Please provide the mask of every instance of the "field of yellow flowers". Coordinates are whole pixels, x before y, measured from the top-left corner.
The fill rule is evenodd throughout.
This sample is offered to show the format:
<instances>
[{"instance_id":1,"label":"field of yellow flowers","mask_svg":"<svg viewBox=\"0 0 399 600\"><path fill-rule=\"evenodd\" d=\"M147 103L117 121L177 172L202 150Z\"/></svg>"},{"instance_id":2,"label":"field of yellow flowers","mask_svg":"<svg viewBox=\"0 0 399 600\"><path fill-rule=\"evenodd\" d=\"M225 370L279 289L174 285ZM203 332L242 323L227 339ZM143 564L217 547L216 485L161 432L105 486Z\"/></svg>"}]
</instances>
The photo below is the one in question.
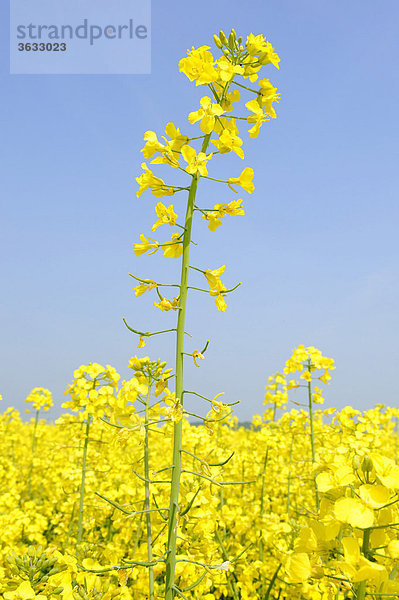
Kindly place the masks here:
<instances>
[{"instance_id":1,"label":"field of yellow flowers","mask_svg":"<svg viewBox=\"0 0 399 600\"><path fill-rule=\"evenodd\" d=\"M153 229L177 228L165 242L141 235L133 247L136 258L147 253L175 260L180 267L180 279L165 283L134 275L134 296L155 296L154 308L177 316L177 326L154 332L127 326L137 337L140 350L156 335L175 335L176 361L172 368L160 359L133 356L128 363L133 377L123 382L114 367L92 363L80 366L74 373L63 408L70 410L51 425L42 416L52 405L51 392L36 387L26 399L35 415L28 423L11 407L0 416L0 597L5 600L113 600L177 600L298 600L393 599L399 597L399 522L398 409L380 405L363 413L348 406L341 410L321 408L325 386L331 379L335 362L313 347L298 346L278 373L270 376L266 386L264 413L254 416L250 429L239 427L230 403L187 389L183 376L184 359L199 366L208 347L185 349L188 291L212 297L220 313L227 309L226 297L240 285L228 288L220 281L226 267L206 268L190 262L193 224L216 231L228 217L245 215L241 199L211 206L196 197L200 181L205 178L237 194L237 186L252 195L254 172L249 166L236 173L215 172L217 163L229 152L244 160L240 127L246 126L249 139L258 137L260 128L276 115L274 105L280 97L270 80L258 76L263 67L279 68L279 56L263 35L249 34L245 41L232 30L227 37L222 31L213 38L220 56L216 61L208 46L193 48L179 62L180 71L211 95L201 97L198 109L187 114L190 125L198 124L193 136L185 134L170 121L161 142L154 131L145 131L143 156L158 168L166 168L173 182L161 180L143 161L137 196L148 190L156 198L179 195L184 208L157 202ZM198 413L188 412L184 400L188 394L196 397ZM164 297L165 289L172 288L173 298ZM241 95L251 98L240 107Z\"/></svg>"},{"instance_id":2,"label":"field of yellow flowers","mask_svg":"<svg viewBox=\"0 0 399 600\"><path fill-rule=\"evenodd\" d=\"M281 372L270 377L266 390L264 415L255 415L251 429L239 427L228 406L215 400L201 426L194 426L183 416L184 441L177 542L176 583L182 597L212 599L295 599L394 598L399 595L398 564L399 493L398 436L395 430L399 410L379 406L362 414L352 408L319 410L288 409L287 403L303 404L323 401L320 388L328 378L334 363L315 349L298 347ZM118 385L119 376L114 369L94 364L79 368L67 391L71 398L63 405L76 413L62 415L55 424L48 424L39 413L52 405L50 392L37 387L28 397L36 416L25 423L15 409L8 409L1 417L0 568L1 594L6 600L38 598L76 599L121 597L130 600L149 597L148 571L151 564L155 599L164 597L165 559L173 420L166 417L174 408L159 399L169 372L163 363L134 358L129 362L135 377Z\"/></svg>"}]
</instances>

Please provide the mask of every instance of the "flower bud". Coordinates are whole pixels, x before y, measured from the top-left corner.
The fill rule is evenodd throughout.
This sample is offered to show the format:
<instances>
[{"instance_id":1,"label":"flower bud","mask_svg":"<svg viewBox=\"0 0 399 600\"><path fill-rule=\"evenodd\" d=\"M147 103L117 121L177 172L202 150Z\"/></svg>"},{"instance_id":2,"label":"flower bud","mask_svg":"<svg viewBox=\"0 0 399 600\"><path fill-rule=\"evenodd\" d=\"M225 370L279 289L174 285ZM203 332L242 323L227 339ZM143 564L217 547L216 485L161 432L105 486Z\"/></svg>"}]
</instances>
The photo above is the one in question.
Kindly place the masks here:
<instances>
[{"instance_id":1,"label":"flower bud","mask_svg":"<svg viewBox=\"0 0 399 600\"><path fill-rule=\"evenodd\" d=\"M215 44L219 49L222 49L223 45L219 37L215 34L214 33L213 37Z\"/></svg>"},{"instance_id":2,"label":"flower bud","mask_svg":"<svg viewBox=\"0 0 399 600\"><path fill-rule=\"evenodd\" d=\"M223 31L221 29L219 32L219 38L223 45L227 45L228 41Z\"/></svg>"},{"instance_id":3,"label":"flower bud","mask_svg":"<svg viewBox=\"0 0 399 600\"><path fill-rule=\"evenodd\" d=\"M363 472L368 472L372 471L373 467L373 464L371 458L367 455L366 454L362 462L362 468Z\"/></svg>"},{"instance_id":4,"label":"flower bud","mask_svg":"<svg viewBox=\"0 0 399 600\"><path fill-rule=\"evenodd\" d=\"M355 455L352 460L352 466L354 470L358 470L360 467L360 460L358 456L356 455Z\"/></svg>"},{"instance_id":5,"label":"flower bud","mask_svg":"<svg viewBox=\"0 0 399 600\"><path fill-rule=\"evenodd\" d=\"M233 50L235 46L235 35L233 35L233 29L229 36L228 43L229 47Z\"/></svg>"}]
</instances>

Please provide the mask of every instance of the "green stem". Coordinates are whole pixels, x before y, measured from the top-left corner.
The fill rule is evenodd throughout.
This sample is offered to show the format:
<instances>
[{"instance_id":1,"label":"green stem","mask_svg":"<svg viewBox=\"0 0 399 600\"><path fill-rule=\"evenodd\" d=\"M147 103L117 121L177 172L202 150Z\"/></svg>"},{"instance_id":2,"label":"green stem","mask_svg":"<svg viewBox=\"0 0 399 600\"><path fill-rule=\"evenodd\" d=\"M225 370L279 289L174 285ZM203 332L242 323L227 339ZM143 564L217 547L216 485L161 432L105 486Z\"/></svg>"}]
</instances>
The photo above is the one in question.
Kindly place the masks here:
<instances>
[{"instance_id":1,"label":"green stem","mask_svg":"<svg viewBox=\"0 0 399 600\"><path fill-rule=\"evenodd\" d=\"M149 408L151 388L151 380L148 386L148 391L146 396L145 413L145 433L144 456L145 480L145 505L146 515L147 537L147 554L148 562L151 566L148 567L149 584L149 600L155 600L154 573L152 564L153 558L152 544L150 495L150 484L149 480L150 476L149 467L149 427L147 426L149 422Z\"/></svg>"},{"instance_id":2,"label":"green stem","mask_svg":"<svg viewBox=\"0 0 399 600\"><path fill-rule=\"evenodd\" d=\"M82 524L83 520L84 500L85 490L85 480L87 468L86 466L87 462L87 457L89 438L89 434L91 419L91 415L88 415L87 419L83 451L82 462L81 482L80 491L79 507L78 512L78 523L77 544L77 548L81 544L83 532L83 528Z\"/></svg>"},{"instance_id":3,"label":"green stem","mask_svg":"<svg viewBox=\"0 0 399 600\"><path fill-rule=\"evenodd\" d=\"M371 529L364 529L363 536L362 553L366 559L368 558L370 539ZM367 580L362 580L359 584L356 591L356 600L364 600L366 593Z\"/></svg>"},{"instance_id":4,"label":"green stem","mask_svg":"<svg viewBox=\"0 0 399 600\"><path fill-rule=\"evenodd\" d=\"M185 222L185 231L183 241L183 248L180 290L180 308L178 316L176 343L176 384L175 388L176 396L182 403L183 385L184 332L186 311L191 235L194 205L199 178L198 173L193 177L189 192ZM177 525L179 509L179 492L181 475L182 429L182 420L174 424L173 463L170 498L168 530L168 538L166 566L165 600L172 600L175 596L175 575L177 540ZM212 134L207 134L202 145L201 152L205 152Z\"/></svg>"}]
</instances>

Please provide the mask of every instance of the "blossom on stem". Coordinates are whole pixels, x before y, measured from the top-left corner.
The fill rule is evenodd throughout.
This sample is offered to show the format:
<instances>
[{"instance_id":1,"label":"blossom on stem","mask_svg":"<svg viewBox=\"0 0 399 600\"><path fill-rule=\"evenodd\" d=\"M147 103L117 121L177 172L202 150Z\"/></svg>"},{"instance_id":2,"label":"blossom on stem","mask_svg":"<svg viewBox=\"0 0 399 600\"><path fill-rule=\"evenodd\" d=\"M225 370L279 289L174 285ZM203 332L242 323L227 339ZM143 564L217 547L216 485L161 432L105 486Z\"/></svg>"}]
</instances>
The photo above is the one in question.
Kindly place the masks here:
<instances>
[{"instance_id":1,"label":"blossom on stem","mask_svg":"<svg viewBox=\"0 0 399 600\"><path fill-rule=\"evenodd\" d=\"M262 124L270 119L270 116L264 112L263 108L260 106L257 100L252 100L244 104L249 111L255 113L247 118L248 123L254 123L253 127L249 129L248 133L251 138L255 138L258 136L260 128Z\"/></svg>"},{"instance_id":2,"label":"blossom on stem","mask_svg":"<svg viewBox=\"0 0 399 600\"><path fill-rule=\"evenodd\" d=\"M250 194L254 191L254 184L251 182L254 176L254 172L252 168L246 166L238 178L232 177L228 179L228 185L233 191L238 192L232 186L232 184L239 185Z\"/></svg>"},{"instance_id":3,"label":"blossom on stem","mask_svg":"<svg viewBox=\"0 0 399 600\"><path fill-rule=\"evenodd\" d=\"M179 62L179 71L183 72L191 81L196 80L196 85L206 85L217 80L219 76L218 70L214 69L214 59L212 54L209 50L210 46L202 46L196 49L193 46L192 49L187 51L188 56L183 58Z\"/></svg>"},{"instance_id":4,"label":"blossom on stem","mask_svg":"<svg viewBox=\"0 0 399 600\"><path fill-rule=\"evenodd\" d=\"M181 153L182 153L184 159L188 164L185 170L191 174L198 174L202 176L207 176L208 174L206 163L212 158L212 154L207 156L204 152L199 152L198 156L195 149L188 145L182 147Z\"/></svg>"},{"instance_id":5,"label":"blossom on stem","mask_svg":"<svg viewBox=\"0 0 399 600\"><path fill-rule=\"evenodd\" d=\"M171 241L162 244L163 252L165 257L177 258L182 255L183 251L183 245L181 239L180 233L174 232L171 237Z\"/></svg>"},{"instance_id":6,"label":"blossom on stem","mask_svg":"<svg viewBox=\"0 0 399 600\"><path fill-rule=\"evenodd\" d=\"M172 301L171 301L166 298L162 298L162 299L159 303L154 302L154 306L159 308L163 311L167 311L172 310L177 311L179 307L179 302L180 298L178 297L174 297Z\"/></svg>"},{"instance_id":7,"label":"blossom on stem","mask_svg":"<svg viewBox=\"0 0 399 600\"><path fill-rule=\"evenodd\" d=\"M148 254L154 254L158 250L160 245L155 239L149 238L149 240L142 234L140 234L141 243L134 243L134 252L136 256L139 256L150 250L153 250Z\"/></svg>"},{"instance_id":8,"label":"blossom on stem","mask_svg":"<svg viewBox=\"0 0 399 600\"><path fill-rule=\"evenodd\" d=\"M168 224L171 226L175 226L178 215L174 212L172 203L168 208L162 202L158 202L155 208L156 215L158 216L158 220L156 222L152 227L152 231L155 231L160 225L164 224Z\"/></svg>"},{"instance_id":9,"label":"blossom on stem","mask_svg":"<svg viewBox=\"0 0 399 600\"><path fill-rule=\"evenodd\" d=\"M200 127L203 132L207 134L211 133L214 129L216 117L217 117L223 114L223 109L220 105L216 103L212 103L210 98L207 96L203 96L200 101L201 108L199 110L189 113L188 119L191 124L193 124L199 120L201 120Z\"/></svg>"},{"instance_id":10,"label":"blossom on stem","mask_svg":"<svg viewBox=\"0 0 399 600\"><path fill-rule=\"evenodd\" d=\"M137 286L133 288L132 288L135 292L135 296L137 297L145 293L145 292L150 291L154 288L157 287L157 283L155 281L148 279L146 279Z\"/></svg>"},{"instance_id":11,"label":"blossom on stem","mask_svg":"<svg viewBox=\"0 0 399 600\"><path fill-rule=\"evenodd\" d=\"M157 197L161 197L165 195L173 195L175 192L174 188L165 184L165 182L160 178L154 176L152 171L148 167L144 161L141 165L145 172L135 179L140 184L140 187L136 194L138 198L148 187L151 191L151 193Z\"/></svg>"},{"instance_id":12,"label":"blossom on stem","mask_svg":"<svg viewBox=\"0 0 399 600\"><path fill-rule=\"evenodd\" d=\"M239 199L226 204L216 204L213 211L209 211L204 214L202 218L205 220L209 221L208 225L209 231L215 231L222 223L221 219L227 215L233 216L245 214L244 209L241 207L242 199Z\"/></svg>"}]
</instances>

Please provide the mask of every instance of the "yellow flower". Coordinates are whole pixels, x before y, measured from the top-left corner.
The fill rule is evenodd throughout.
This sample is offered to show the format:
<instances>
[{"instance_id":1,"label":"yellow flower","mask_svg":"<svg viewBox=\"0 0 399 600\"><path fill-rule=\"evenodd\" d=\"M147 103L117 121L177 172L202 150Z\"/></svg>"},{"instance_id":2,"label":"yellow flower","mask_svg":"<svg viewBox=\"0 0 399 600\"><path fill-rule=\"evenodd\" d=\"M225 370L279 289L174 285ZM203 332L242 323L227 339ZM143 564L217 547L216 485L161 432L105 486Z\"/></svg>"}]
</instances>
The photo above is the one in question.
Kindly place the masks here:
<instances>
[{"instance_id":1,"label":"yellow flower","mask_svg":"<svg viewBox=\"0 0 399 600\"><path fill-rule=\"evenodd\" d=\"M36 599L41 600L47 600L47 595L38 594L36 595L34 590L28 581L23 581L14 591L4 592L4 596L5 600L32 600Z\"/></svg>"},{"instance_id":2,"label":"yellow flower","mask_svg":"<svg viewBox=\"0 0 399 600\"><path fill-rule=\"evenodd\" d=\"M259 81L260 89L260 99L266 114L273 118L276 118L276 114L274 109L272 105L273 102L279 102L281 96L277 93L277 89L272 85L269 79L263 79Z\"/></svg>"},{"instance_id":3,"label":"yellow flower","mask_svg":"<svg viewBox=\"0 0 399 600\"><path fill-rule=\"evenodd\" d=\"M215 81L218 79L218 72L214 67L214 58L209 50L210 46L202 46L196 49L187 50L188 57L182 58L179 62L179 71L183 72L191 81L196 80L196 85L206 85Z\"/></svg>"},{"instance_id":4,"label":"yellow flower","mask_svg":"<svg viewBox=\"0 0 399 600\"><path fill-rule=\"evenodd\" d=\"M220 291L214 290L210 290L210 295L215 297L215 303L218 310L224 313L227 307L225 300L225 294L224 294Z\"/></svg>"},{"instance_id":5,"label":"yellow flower","mask_svg":"<svg viewBox=\"0 0 399 600\"><path fill-rule=\"evenodd\" d=\"M176 232L172 234L170 242L166 242L162 244L163 252L165 257L177 258L182 255L183 251L183 245L179 233Z\"/></svg>"},{"instance_id":6,"label":"yellow flower","mask_svg":"<svg viewBox=\"0 0 399 600\"><path fill-rule=\"evenodd\" d=\"M259 62L263 65L269 64L273 64L279 70L279 65L280 59L278 55L274 50L273 46L270 42L266 42L261 54L259 57Z\"/></svg>"},{"instance_id":7,"label":"yellow flower","mask_svg":"<svg viewBox=\"0 0 399 600\"><path fill-rule=\"evenodd\" d=\"M225 112L230 112L233 108L233 102L239 102L241 97L240 92L239 90L233 90L233 91L226 94L226 96L225 100L221 102L221 105Z\"/></svg>"},{"instance_id":8,"label":"yellow flower","mask_svg":"<svg viewBox=\"0 0 399 600\"><path fill-rule=\"evenodd\" d=\"M165 128L165 132L172 140L168 141L164 138L162 138L166 140L172 151L180 151L182 146L188 142L188 136L181 134L179 128L176 128L173 122L168 122Z\"/></svg>"},{"instance_id":9,"label":"yellow flower","mask_svg":"<svg viewBox=\"0 0 399 600\"><path fill-rule=\"evenodd\" d=\"M152 194L158 197L166 195L172 195L175 193L173 187L166 185L163 180L153 175L153 172L147 167L146 163L142 162L141 166L145 171L138 177L136 179L140 186L140 187L136 194L138 198L145 190L149 188Z\"/></svg>"},{"instance_id":10,"label":"yellow flower","mask_svg":"<svg viewBox=\"0 0 399 600\"><path fill-rule=\"evenodd\" d=\"M144 158L151 158L157 152L162 152L167 148L158 141L156 133L152 131L146 131L144 135L144 140L146 143L144 147L141 151L143 154Z\"/></svg>"},{"instance_id":11,"label":"yellow flower","mask_svg":"<svg viewBox=\"0 0 399 600\"><path fill-rule=\"evenodd\" d=\"M154 303L154 306L159 308L163 311L167 311L172 310L176 311L179 307L179 297L174 297L172 301L169 301L167 298L163 298L160 302L156 303Z\"/></svg>"},{"instance_id":12,"label":"yellow flower","mask_svg":"<svg viewBox=\"0 0 399 600\"><path fill-rule=\"evenodd\" d=\"M158 217L158 219L152 227L152 231L155 231L160 225L164 224L168 224L171 226L175 225L178 215L174 212L172 203L168 208L162 203L158 202L155 208L156 213Z\"/></svg>"},{"instance_id":13,"label":"yellow flower","mask_svg":"<svg viewBox=\"0 0 399 600\"><path fill-rule=\"evenodd\" d=\"M303 379L308 382L311 382L312 376L311 378L311 374L309 370L305 370L300 376L301 379Z\"/></svg>"},{"instance_id":14,"label":"yellow flower","mask_svg":"<svg viewBox=\"0 0 399 600\"><path fill-rule=\"evenodd\" d=\"M315 386L313 395L312 396L312 401L317 404L323 404L324 402L324 398L322 395L322 391L319 387Z\"/></svg>"},{"instance_id":15,"label":"yellow flower","mask_svg":"<svg viewBox=\"0 0 399 600\"><path fill-rule=\"evenodd\" d=\"M244 159L244 153L241 147L243 143L242 139L232 131L225 128L220 135L218 140L210 140L218 149L221 154L223 154L232 151L236 153L240 158Z\"/></svg>"},{"instance_id":16,"label":"yellow flower","mask_svg":"<svg viewBox=\"0 0 399 600\"><path fill-rule=\"evenodd\" d=\"M145 341L143 336L140 336L138 346L136 347L140 348L145 346Z\"/></svg>"},{"instance_id":17,"label":"yellow flower","mask_svg":"<svg viewBox=\"0 0 399 600\"><path fill-rule=\"evenodd\" d=\"M218 268L213 270L207 269L204 271L204 275L211 289L212 290L223 291L227 288L221 283L220 276L225 270L225 265L223 265Z\"/></svg>"},{"instance_id":18,"label":"yellow flower","mask_svg":"<svg viewBox=\"0 0 399 600\"><path fill-rule=\"evenodd\" d=\"M399 489L399 466L392 460L379 454L373 453L371 457L375 470L377 476L380 482L385 486L392 489Z\"/></svg>"},{"instance_id":19,"label":"yellow flower","mask_svg":"<svg viewBox=\"0 0 399 600\"><path fill-rule=\"evenodd\" d=\"M198 174L202 176L207 176L208 174L206 165L207 161L212 158L212 154L208 155L208 156L203 152L196 153L195 149L188 145L182 147L181 152L185 160L188 164L185 170L191 174Z\"/></svg>"},{"instance_id":20,"label":"yellow flower","mask_svg":"<svg viewBox=\"0 0 399 600\"><path fill-rule=\"evenodd\" d=\"M301 583L306 581L311 575L311 567L309 557L306 553L293 553L287 558L285 565L285 569L290 583Z\"/></svg>"},{"instance_id":21,"label":"yellow flower","mask_svg":"<svg viewBox=\"0 0 399 600\"><path fill-rule=\"evenodd\" d=\"M247 108L247 109L254 113L247 118L248 123L254 123L253 127L248 131L250 137L255 138L258 136L261 125L270 118L268 114L265 114L264 110L259 104L257 100L252 100L244 104Z\"/></svg>"},{"instance_id":22,"label":"yellow flower","mask_svg":"<svg viewBox=\"0 0 399 600\"><path fill-rule=\"evenodd\" d=\"M149 238L149 240L142 234L140 234L141 243L134 243L134 252L136 256L139 256L150 250L153 250L148 254L153 254L159 249L160 245L155 239Z\"/></svg>"},{"instance_id":23,"label":"yellow flower","mask_svg":"<svg viewBox=\"0 0 399 600\"><path fill-rule=\"evenodd\" d=\"M338 565L343 572L354 582L358 582L366 580L383 579L385 578L386 572L385 567L375 562L371 562L361 555L359 544L357 537L347 537L343 537L341 542L344 550L344 561L340 561Z\"/></svg>"},{"instance_id":24,"label":"yellow flower","mask_svg":"<svg viewBox=\"0 0 399 600\"><path fill-rule=\"evenodd\" d=\"M251 33L247 36L246 43L246 47L247 51L250 56L255 56L263 52L266 46L266 41L263 35L259 34L260 35L255 35Z\"/></svg>"},{"instance_id":25,"label":"yellow flower","mask_svg":"<svg viewBox=\"0 0 399 600\"><path fill-rule=\"evenodd\" d=\"M280 59L270 42L266 41L263 35L256 35L256 36L251 33L247 37L246 46L248 54L252 57L259 55L259 60L260 64L264 65L272 63L279 70L279 65Z\"/></svg>"},{"instance_id":26,"label":"yellow flower","mask_svg":"<svg viewBox=\"0 0 399 600\"><path fill-rule=\"evenodd\" d=\"M34 388L30 393L25 400L26 403L32 403L33 408L37 410L42 409L46 411L50 409L53 405L52 397L51 393L48 389L44 388Z\"/></svg>"},{"instance_id":27,"label":"yellow flower","mask_svg":"<svg viewBox=\"0 0 399 600\"><path fill-rule=\"evenodd\" d=\"M219 74L219 80L224 83L228 82L232 80L236 74L242 75L244 72L244 68L239 65L235 65L225 56L223 56L218 59L217 63L217 67L219 71L218 76Z\"/></svg>"},{"instance_id":28,"label":"yellow flower","mask_svg":"<svg viewBox=\"0 0 399 600\"><path fill-rule=\"evenodd\" d=\"M157 286L156 282L152 280L146 279L137 286L133 288L132 288L135 292L135 296L139 296L143 294L148 291L150 291Z\"/></svg>"},{"instance_id":29,"label":"yellow flower","mask_svg":"<svg viewBox=\"0 0 399 600\"><path fill-rule=\"evenodd\" d=\"M391 494L389 489L385 486L381 485L364 484L359 487L359 493L360 497L365 503L369 507L373 509L379 509L390 502L391 498Z\"/></svg>"},{"instance_id":30,"label":"yellow flower","mask_svg":"<svg viewBox=\"0 0 399 600\"><path fill-rule=\"evenodd\" d=\"M212 103L210 98L208 96L204 96L200 101L201 108L199 110L189 113L188 120L192 124L201 119L200 127L203 132L207 134L211 133L214 129L216 117L220 116L224 112L221 106L216 103Z\"/></svg>"},{"instance_id":31,"label":"yellow flower","mask_svg":"<svg viewBox=\"0 0 399 600\"><path fill-rule=\"evenodd\" d=\"M241 208L242 199L236 201L232 201L226 204L216 204L213 211L205 213L202 218L205 220L209 221L208 227L210 231L215 231L217 227L221 226L221 219L226 215L234 216L239 215L244 215L245 213L242 207Z\"/></svg>"},{"instance_id":32,"label":"yellow flower","mask_svg":"<svg viewBox=\"0 0 399 600\"><path fill-rule=\"evenodd\" d=\"M366 506L362 501L357 498L341 498L336 501L334 507L334 512L335 516L339 521L350 524L353 527L364 529L371 527L374 523L374 512Z\"/></svg>"},{"instance_id":33,"label":"yellow flower","mask_svg":"<svg viewBox=\"0 0 399 600\"><path fill-rule=\"evenodd\" d=\"M238 178L232 177L228 179L228 185L233 191L238 192L231 185L239 185L250 194L254 191L254 184L251 182L254 176L254 172L252 168L246 166Z\"/></svg>"}]
</instances>

